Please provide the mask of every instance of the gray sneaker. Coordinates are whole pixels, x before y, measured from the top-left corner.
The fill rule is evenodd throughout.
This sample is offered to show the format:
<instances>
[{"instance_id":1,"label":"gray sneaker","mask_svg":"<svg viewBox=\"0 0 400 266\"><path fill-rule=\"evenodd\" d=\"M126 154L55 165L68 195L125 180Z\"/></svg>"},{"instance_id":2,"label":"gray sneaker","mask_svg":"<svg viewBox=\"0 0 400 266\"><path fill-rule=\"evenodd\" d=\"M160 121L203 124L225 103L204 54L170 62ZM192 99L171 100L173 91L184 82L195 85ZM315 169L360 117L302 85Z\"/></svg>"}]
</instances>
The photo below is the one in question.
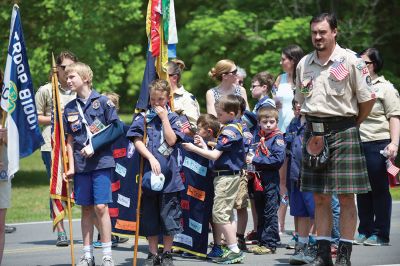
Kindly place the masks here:
<instances>
[{"instance_id":1,"label":"gray sneaker","mask_svg":"<svg viewBox=\"0 0 400 266\"><path fill-rule=\"evenodd\" d=\"M114 262L112 258L110 257L112 256L103 256L102 261L102 262L101 266L114 266Z\"/></svg>"},{"instance_id":2,"label":"gray sneaker","mask_svg":"<svg viewBox=\"0 0 400 266\"><path fill-rule=\"evenodd\" d=\"M367 239L366 235L364 234L358 234L353 241L353 244L356 245L362 245Z\"/></svg>"},{"instance_id":3,"label":"gray sneaker","mask_svg":"<svg viewBox=\"0 0 400 266\"><path fill-rule=\"evenodd\" d=\"M307 262L305 263L310 263L314 261L317 256L317 245L315 244L309 244L306 249L304 253L304 260Z\"/></svg>"},{"instance_id":4,"label":"gray sneaker","mask_svg":"<svg viewBox=\"0 0 400 266\"><path fill-rule=\"evenodd\" d=\"M65 232L61 233L60 232L57 238L56 245L56 246L61 247L67 246L69 245L67 236Z\"/></svg>"},{"instance_id":5,"label":"gray sneaker","mask_svg":"<svg viewBox=\"0 0 400 266\"><path fill-rule=\"evenodd\" d=\"M87 258L83 255L80 259L80 260L76 266L95 266L95 264L94 257L90 258Z\"/></svg>"},{"instance_id":6,"label":"gray sneaker","mask_svg":"<svg viewBox=\"0 0 400 266\"><path fill-rule=\"evenodd\" d=\"M295 251L293 255L289 258L289 263L292 265L301 265L306 263L308 262L305 262L304 254L307 248L307 244L306 243L302 243L298 242L295 245Z\"/></svg>"}]
</instances>

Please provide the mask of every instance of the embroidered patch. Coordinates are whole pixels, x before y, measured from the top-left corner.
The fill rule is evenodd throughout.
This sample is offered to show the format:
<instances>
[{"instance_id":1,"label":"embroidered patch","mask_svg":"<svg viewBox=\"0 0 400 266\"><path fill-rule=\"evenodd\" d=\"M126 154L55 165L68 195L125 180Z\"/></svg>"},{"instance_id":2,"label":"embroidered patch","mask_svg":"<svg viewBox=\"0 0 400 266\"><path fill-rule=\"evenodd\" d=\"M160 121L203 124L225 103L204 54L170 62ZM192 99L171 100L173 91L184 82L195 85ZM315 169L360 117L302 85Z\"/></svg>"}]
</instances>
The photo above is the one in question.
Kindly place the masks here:
<instances>
[{"instance_id":1,"label":"embroidered patch","mask_svg":"<svg viewBox=\"0 0 400 266\"><path fill-rule=\"evenodd\" d=\"M282 139L277 139L276 142L277 145L280 146L284 146L285 144L284 140Z\"/></svg>"},{"instance_id":2,"label":"embroidered patch","mask_svg":"<svg viewBox=\"0 0 400 266\"><path fill-rule=\"evenodd\" d=\"M371 78L369 75L366 77L366 81L367 85L371 86L372 85Z\"/></svg>"},{"instance_id":3,"label":"embroidered patch","mask_svg":"<svg viewBox=\"0 0 400 266\"><path fill-rule=\"evenodd\" d=\"M78 120L79 116L77 115L68 115L67 119L69 123L70 122L76 122L74 121Z\"/></svg>"},{"instance_id":4,"label":"embroidered patch","mask_svg":"<svg viewBox=\"0 0 400 266\"><path fill-rule=\"evenodd\" d=\"M135 147L133 143L130 141L129 140L128 149L127 158L131 158L133 155L135 151Z\"/></svg>"},{"instance_id":5,"label":"embroidered patch","mask_svg":"<svg viewBox=\"0 0 400 266\"><path fill-rule=\"evenodd\" d=\"M225 144L228 142L228 138L227 137L223 137L221 141L224 145Z\"/></svg>"},{"instance_id":6,"label":"embroidered patch","mask_svg":"<svg viewBox=\"0 0 400 266\"><path fill-rule=\"evenodd\" d=\"M100 103L99 100L95 100L94 102L93 100L92 107L92 108L96 110L100 107Z\"/></svg>"},{"instance_id":7,"label":"embroidered patch","mask_svg":"<svg viewBox=\"0 0 400 266\"><path fill-rule=\"evenodd\" d=\"M313 85L312 84L312 79L314 78L310 77L305 77L301 83L300 93L301 92L303 94L308 94L311 90Z\"/></svg>"},{"instance_id":8,"label":"embroidered patch","mask_svg":"<svg viewBox=\"0 0 400 266\"><path fill-rule=\"evenodd\" d=\"M363 69L365 66L366 65L362 63L358 63L356 67L358 70L363 70Z\"/></svg>"},{"instance_id":9,"label":"embroidered patch","mask_svg":"<svg viewBox=\"0 0 400 266\"><path fill-rule=\"evenodd\" d=\"M232 139L235 139L236 137L236 133L233 131L229 129L226 129L222 131L222 134Z\"/></svg>"},{"instance_id":10,"label":"embroidered patch","mask_svg":"<svg viewBox=\"0 0 400 266\"><path fill-rule=\"evenodd\" d=\"M105 126L100 120L96 118L93 122L89 127L90 131L94 134L105 128Z\"/></svg>"},{"instance_id":11,"label":"embroidered patch","mask_svg":"<svg viewBox=\"0 0 400 266\"><path fill-rule=\"evenodd\" d=\"M75 132L81 129L82 128L81 126L81 122L79 120L75 120L77 121L71 123L70 126L72 131Z\"/></svg>"}]
</instances>

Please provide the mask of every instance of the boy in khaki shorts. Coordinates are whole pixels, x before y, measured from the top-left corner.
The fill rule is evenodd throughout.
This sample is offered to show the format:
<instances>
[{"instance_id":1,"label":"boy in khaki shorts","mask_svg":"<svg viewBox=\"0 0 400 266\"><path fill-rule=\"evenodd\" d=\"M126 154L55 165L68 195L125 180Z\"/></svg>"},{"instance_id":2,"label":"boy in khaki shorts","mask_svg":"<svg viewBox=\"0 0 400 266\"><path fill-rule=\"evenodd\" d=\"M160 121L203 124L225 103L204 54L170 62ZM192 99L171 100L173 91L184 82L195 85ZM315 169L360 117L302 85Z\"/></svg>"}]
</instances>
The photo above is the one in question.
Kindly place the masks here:
<instances>
[{"instance_id":1,"label":"boy in khaki shorts","mask_svg":"<svg viewBox=\"0 0 400 266\"><path fill-rule=\"evenodd\" d=\"M220 123L224 124L218 135L216 148L212 150L204 149L196 146L192 143L182 143L183 147L187 150L214 161L214 188L215 194L212 214L215 227L217 234L223 234L226 240L229 250L223 254L222 258L217 258L212 261L222 264L229 264L241 262L244 258L244 254L238 247L236 239L236 228L232 221L234 205L239 186L241 171L244 165L244 148L242 127L239 121L236 117L239 111L240 103L237 97L233 95L229 95L220 99L216 107L217 117ZM219 245L222 243L215 243Z\"/></svg>"}]
</instances>

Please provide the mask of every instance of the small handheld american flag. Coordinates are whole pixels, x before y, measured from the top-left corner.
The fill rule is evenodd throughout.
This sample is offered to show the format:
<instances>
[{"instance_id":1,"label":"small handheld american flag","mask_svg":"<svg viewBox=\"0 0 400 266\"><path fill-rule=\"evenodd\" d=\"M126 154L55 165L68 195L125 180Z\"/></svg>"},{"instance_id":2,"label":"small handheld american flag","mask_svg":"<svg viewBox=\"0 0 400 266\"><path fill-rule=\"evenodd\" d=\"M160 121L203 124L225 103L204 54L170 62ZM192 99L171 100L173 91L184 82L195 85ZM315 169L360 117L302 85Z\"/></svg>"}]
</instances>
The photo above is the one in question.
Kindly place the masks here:
<instances>
[{"instance_id":1,"label":"small handheld american flag","mask_svg":"<svg viewBox=\"0 0 400 266\"><path fill-rule=\"evenodd\" d=\"M387 160L386 161L386 166L389 179L390 186L392 187L400 185L400 180L399 182L398 174L400 170L394 163L393 159L389 159Z\"/></svg>"}]
</instances>

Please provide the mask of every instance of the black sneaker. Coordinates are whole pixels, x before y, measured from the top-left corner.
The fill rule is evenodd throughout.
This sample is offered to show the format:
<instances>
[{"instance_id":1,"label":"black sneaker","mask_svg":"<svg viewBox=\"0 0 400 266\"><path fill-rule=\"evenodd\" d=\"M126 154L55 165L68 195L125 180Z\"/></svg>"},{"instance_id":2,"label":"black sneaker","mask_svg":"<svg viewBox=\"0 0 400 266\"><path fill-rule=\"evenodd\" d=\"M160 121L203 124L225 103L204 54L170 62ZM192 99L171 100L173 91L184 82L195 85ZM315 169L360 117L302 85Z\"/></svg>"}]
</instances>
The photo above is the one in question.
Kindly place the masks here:
<instances>
[{"instance_id":1,"label":"black sneaker","mask_svg":"<svg viewBox=\"0 0 400 266\"><path fill-rule=\"evenodd\" d=\"M146 266L151 266L160 265L160 260L159 256L151 253L149 253L147 258L145 260L143 265Z\"/></svg>"},{"instance_id":2,"label":"black sneaker","mask_svg":"<svg viewBox=\"0 0 400 266\"><path fill-rule=\"evenodd\" d=\"M172 254L170 252L166 252L162 254L161 259L161 266L174 266L173 261Z\"/></svg>"},{"instance_id":3,"label":"black sneaker","mask_svg":"<svg viewBox=\"0 0 400 266\"><path fill-rule=\"evenodd\" d=\"M67 236L65 232L61 232L63 233L58 233L57 241L56 242L56 246L60 247L64 247L69 245Z\"/></svg>"},{"instance_id":4,"label":"black sneaker","mask_svg":"<svg viewBox=\"0 0 400 266\"><path fill-rule=\"evenodd\" d=\"M12 233L16 231L16 227L13 226L5 225L5 233Z\"/></svg>"}]
</instances>

